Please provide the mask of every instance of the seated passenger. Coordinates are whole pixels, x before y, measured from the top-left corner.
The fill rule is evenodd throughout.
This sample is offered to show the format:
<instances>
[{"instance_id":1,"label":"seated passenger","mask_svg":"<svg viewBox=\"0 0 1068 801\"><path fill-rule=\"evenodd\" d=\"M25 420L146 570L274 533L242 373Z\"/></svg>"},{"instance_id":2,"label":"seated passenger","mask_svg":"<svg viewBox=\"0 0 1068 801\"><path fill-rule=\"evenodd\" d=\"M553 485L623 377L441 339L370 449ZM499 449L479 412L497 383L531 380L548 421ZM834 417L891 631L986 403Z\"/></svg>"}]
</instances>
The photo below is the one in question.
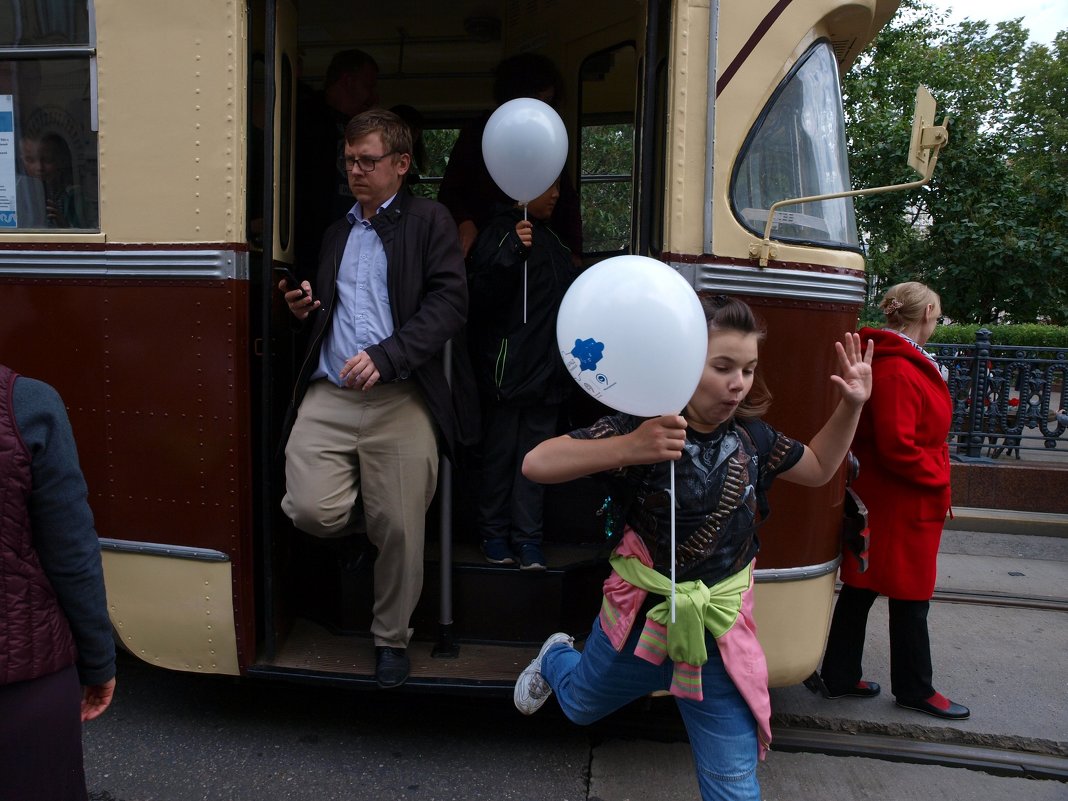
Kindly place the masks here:
<instances>
[{"instance_id":1,"label":"seated passenger","mask_svg":"<svg viewBox=\"0 0 1068 801\"><path fill-rule=\"evenodd\" d=\"M24 229L43 228L47 226L45 191L41 177L40 154L40 140L34 137L23 135L19 141L19 158L16 179L16 196L17 226Z\"/></svg>"},{"instance_id":2,"label":"seated passenger","mask_svg":"<svg viewBox=\"0 0 1068 801\"><path fill-rule=\"evenodd\" d=\"M38 147L38 168L45 194L45 206L46 228L83 228L88 227L80 188L75 183L71 150L65 139L57 133L48 133L41 137Z\"/></svg>"}]
</instances>

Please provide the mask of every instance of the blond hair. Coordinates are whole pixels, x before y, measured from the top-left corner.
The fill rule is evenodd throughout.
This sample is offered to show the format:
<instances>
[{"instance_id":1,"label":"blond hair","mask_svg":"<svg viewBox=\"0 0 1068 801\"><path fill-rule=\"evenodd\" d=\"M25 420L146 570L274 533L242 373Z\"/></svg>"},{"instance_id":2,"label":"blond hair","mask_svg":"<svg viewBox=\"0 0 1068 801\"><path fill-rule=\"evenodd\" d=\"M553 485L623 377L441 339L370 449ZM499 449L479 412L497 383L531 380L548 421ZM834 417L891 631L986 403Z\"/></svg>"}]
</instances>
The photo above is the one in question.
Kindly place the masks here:
<instances>
[{"instance_id":1,"label":"blond hair","mask_svg":"<svg viewBox=\"0 0 1068 801\"><path fill-rule=\"evenodd\" d=\"M931 304L940 311L941 307L940 296L924 284L916 281L910 281L897 284L888 289L879 305L886 317L888 326L899 329L922 323L926 307Z\"/></svg>"}]
</instances>

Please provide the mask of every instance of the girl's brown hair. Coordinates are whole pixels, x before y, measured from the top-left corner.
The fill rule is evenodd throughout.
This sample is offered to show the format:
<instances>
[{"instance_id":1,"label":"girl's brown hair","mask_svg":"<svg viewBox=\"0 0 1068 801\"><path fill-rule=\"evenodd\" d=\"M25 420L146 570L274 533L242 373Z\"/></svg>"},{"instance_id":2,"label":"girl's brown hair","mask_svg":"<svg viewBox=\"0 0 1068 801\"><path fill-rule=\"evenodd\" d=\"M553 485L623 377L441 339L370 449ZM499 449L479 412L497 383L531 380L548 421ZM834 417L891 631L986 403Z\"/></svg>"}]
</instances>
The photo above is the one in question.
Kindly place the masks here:
<instances>
[{"instance_id":1,"label":"girl's brown hair","mask_svg":"<svg viewBox=\"0 0 1068 801\"><path fill-rule=\"evenodd\" d=\"M700 299L710 333L717 331L734 331L744 334L755 334L759 343L766 339L766 328L763 322L757 318L749 305L740 300L719 294L702 296ZM759 363L752 386L746 397L739 405L736 416L748 419L761 417L771 406L772 396L760 372Z\"/></svg>"}]
</instances>

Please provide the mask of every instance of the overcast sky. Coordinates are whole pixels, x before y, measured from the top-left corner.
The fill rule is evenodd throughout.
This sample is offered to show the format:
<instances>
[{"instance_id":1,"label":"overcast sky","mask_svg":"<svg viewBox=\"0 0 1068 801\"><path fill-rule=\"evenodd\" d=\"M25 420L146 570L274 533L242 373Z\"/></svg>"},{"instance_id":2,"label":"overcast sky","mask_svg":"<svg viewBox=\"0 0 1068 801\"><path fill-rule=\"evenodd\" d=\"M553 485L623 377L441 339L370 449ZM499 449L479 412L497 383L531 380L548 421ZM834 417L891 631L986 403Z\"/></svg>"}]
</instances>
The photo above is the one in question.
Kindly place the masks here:
<instances>
[{"instance_id":1,"label":"overcast sky","mask_svg":"<svg viewBox=\"0 0 1068 801\"><path fill-rule=\"evenodd\" d=\"M945 10L952 8L949 22L958 22L966 18L987 21L992 27L995 22L1022 17L1022 25L1030 31L1032 41L1049 44L1058 32L1068 29L1068 0L927 0L932 6Z\"/></svg>"}]
</instances>

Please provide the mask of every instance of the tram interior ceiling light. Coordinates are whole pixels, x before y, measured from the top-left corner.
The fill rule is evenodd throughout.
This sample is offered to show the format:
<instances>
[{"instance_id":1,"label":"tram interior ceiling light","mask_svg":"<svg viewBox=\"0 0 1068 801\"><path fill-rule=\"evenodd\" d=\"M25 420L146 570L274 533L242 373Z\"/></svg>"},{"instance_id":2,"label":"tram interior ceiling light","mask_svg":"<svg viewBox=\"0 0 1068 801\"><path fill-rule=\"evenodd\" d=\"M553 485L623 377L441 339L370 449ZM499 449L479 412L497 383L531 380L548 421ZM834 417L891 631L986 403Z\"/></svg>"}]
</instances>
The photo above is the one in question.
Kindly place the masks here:
<instances>
[{"instance_id":1,"label":"tram interior ceiling light","mask_svg":"<svg viewBox=\"0 0 1068 801\"><path fill-rule=\"evenodd\" d=\"M500 40L502 25L500 19L489 15L472 15L464 19L463 26L465 33L473 40L480 43L486 43Z\"/></svg>"}]
</instances>

